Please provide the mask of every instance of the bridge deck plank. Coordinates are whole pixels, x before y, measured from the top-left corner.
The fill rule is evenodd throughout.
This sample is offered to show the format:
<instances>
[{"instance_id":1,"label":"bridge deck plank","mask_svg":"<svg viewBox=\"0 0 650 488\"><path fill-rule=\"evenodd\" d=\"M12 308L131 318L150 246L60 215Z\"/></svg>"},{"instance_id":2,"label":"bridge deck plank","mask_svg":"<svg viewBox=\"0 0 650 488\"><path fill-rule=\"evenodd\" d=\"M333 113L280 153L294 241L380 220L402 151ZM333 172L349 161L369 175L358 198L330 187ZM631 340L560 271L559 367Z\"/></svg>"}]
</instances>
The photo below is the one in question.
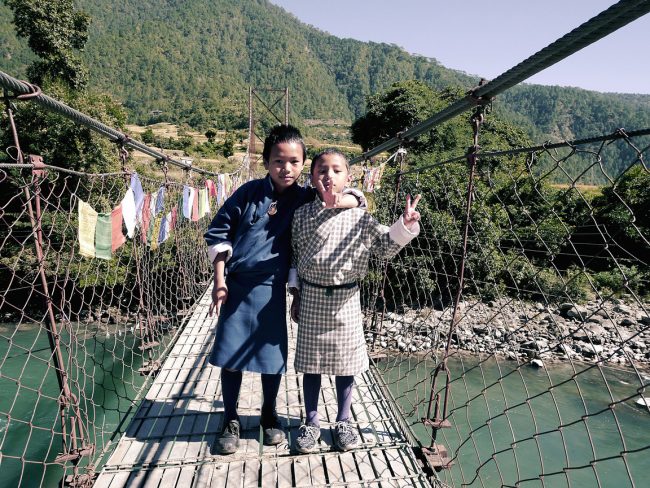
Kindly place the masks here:
<instances>
[{"instance_id":1,"label":"bridge deck plank","mask_svg":"<svg viewBox=\"0 0 650 488\"><path fill-rule=\"evenodd\" d=\"M290 346L288 365L289 369L282 382L277 407L280 418L286 428L287 440L277 446L262 446L260 426L261 387L258 375L245 373L238 408L242 421L242 437L239 452L229 456L219 455L214 448L222 423L223 405L220 396L220 369L210 365L208 361L214 335L214 320L206 316L211 294L208 290L166 359L122 438L97 479L96 486L100 488L119 488L131 486L155 486L173 488L284 486L321 487L330 486L430 486L396 420L392 418L388 403L369 372L357 377L352 409L353 423L358 429L361 441L359 448L346 453L337 452L332 445L332 435L337 412L337 404L334 378L323 377L319 412L321 420L321 441L317 453L299 456L290 449L305 415L302 393L302 377L292 370L294 351ZM295 327L291 327L289 342L295 344Z\"/></svg>"}]
</instances>

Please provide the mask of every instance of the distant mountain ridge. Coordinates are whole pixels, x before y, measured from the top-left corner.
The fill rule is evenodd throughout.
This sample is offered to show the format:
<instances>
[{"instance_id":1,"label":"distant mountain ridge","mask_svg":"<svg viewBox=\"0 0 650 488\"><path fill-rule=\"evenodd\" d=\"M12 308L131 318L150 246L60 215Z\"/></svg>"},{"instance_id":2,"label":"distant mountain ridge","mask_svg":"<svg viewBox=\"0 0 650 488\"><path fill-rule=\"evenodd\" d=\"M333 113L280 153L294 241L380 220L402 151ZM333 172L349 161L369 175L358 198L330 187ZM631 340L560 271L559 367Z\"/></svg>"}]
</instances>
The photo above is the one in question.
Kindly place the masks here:
<instances>
[{"instance_id":1,"label":"distant mountain ridge","mask_svg":"<svg viewBox=\"0 0 650 488\"><path fill-rule=\"evenodd\" d=\"M301 22L291 14L265 0L112 0L79 0L78 5L92 17L90 38L83 54L91 73L91 84L121 100L130 111L133 122L144 123L151 121L151 111L162 111L163 120L188 123L198 128L213 126L229 127L246 125L248 87L289 87L293 118L352 120L365 112L365 96L385 89L395 81L419 78L438 90L454 83L468 89L477 83L477 78L446 68L430 58L409 54L395 45L338 38ZM604 94L573 88L520 85L501 95L495 106L500 112L527 130L534 139L571 138L611 132L618 127L630 129L650 127L650 95ZM15 38L9 9L0 4L0 55L3 70L20 76L31 57L24 40Z\"/></svg>"}]
</instances>

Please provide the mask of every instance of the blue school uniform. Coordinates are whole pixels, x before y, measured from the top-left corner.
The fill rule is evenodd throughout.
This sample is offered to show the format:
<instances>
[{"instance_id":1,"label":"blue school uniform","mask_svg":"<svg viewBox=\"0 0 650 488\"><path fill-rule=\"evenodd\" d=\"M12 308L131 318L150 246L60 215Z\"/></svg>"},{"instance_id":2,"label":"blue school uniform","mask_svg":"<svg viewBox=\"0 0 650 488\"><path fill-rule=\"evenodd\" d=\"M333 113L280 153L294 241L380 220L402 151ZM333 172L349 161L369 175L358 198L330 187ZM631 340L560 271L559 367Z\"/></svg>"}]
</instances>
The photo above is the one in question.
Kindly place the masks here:
<instances>
[{"instance_id":1,"label":"blue school uniform","mask_svg":"<svg viewBox=\"0 0 650 488\"><path fill-rule=\"evenodd\" d=\"M221 207L204 236L208 246L224 245L224 249L233 252L226 264L226 283L228 287L228 296L220 311L213 350L209 360L212 365L231 369L271 374L285 373L287 354L286 286L290 260L291 224L294 212L297 208L315 197L315 191L295 184L279 194L274 191L269 175L265 178L251 181L241 186ZM275 201L276 214L269 215L269 206Z\"/></svg>"}]
</instances>

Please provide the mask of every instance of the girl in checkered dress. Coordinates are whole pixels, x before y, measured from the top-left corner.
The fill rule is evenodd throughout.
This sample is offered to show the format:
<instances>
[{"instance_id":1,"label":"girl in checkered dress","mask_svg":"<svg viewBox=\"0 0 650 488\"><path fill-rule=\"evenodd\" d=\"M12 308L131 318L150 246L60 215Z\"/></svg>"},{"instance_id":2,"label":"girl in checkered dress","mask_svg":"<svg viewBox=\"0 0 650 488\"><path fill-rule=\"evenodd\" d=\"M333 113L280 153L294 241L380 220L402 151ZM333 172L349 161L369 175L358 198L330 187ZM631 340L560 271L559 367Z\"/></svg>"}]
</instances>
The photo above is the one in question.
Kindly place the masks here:
<instances>
[{"instance_id":1,"label":"girl in checkered dress","mask_svg":"<svg viewBox=\"0 0 650 488\"><path fill-rule=\"evenodd\" d=\"M354 376L366 370L369 364L362 324L358 282L367 272L370 253L389 259L419 234L419 214L415 209L420 198L419 194L412 203L408 196L405 213L390 228L379 223L369 214L359 208L343 209L327 209L319 200L308 203L295 212L292 227L293 262L300 279L300 292L294 291L291 316L299 323L296 349L295 370L303 373L303 387L307 418L296 440L296 451L305 453L316 450L320 432L317 408L322 374L334 375L337 389L338 411L334 435L335 446L342 451L355 447L358 439L350 424L350 409ZM349 164L343 153L330 149L316 156L311 165L312 185L320 185L335 193L340 193L350 180Z\"/></svg>"},{"instance_id":2,"label":"girl in checkered dress","mask_svg":"<svg viewBox=\"0 0 650 488\"><path fill-rule=\"evenodd\" d=\"M296 208L315 199L315 190L300 187L296 181L302 170L306 156L306 150L300 132L292 126L280 125L272 129L264 144L263 158L268 174L265 178L251 181L241 186L218 211L205 235L209 257L214 267L214 283L210 313L216 312L218 320L214 345L209 361L215 366L221 367L221 388L224 407L223 432L216 446L221 454L235 453L239 445L240 423L236 408L242 380L242 371L261 373L263 399L261 420L265 444L274 445L283 441L285 436L276 414L276 398L287 361L286 289L290 260L290 225ZM343 195L324 190L320 196L332 207L344 206L355 207L363 203L363 195L351 189L352 195Z\"/></svg>"}]
</instances>

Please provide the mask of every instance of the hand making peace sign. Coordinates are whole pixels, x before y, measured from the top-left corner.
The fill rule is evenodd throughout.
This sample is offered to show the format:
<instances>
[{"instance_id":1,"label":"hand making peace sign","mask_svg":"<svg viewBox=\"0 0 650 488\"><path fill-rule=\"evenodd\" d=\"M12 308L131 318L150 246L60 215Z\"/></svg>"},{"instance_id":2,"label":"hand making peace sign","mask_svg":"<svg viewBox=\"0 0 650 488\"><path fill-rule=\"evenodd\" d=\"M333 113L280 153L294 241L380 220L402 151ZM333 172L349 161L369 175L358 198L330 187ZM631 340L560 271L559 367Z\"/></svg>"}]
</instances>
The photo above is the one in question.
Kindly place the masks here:
<instances>
[{"instance_id":1,"label":"hand making peace sign","mask_svg":"<svg viewBox=\"0 0 650 488\"><path fill-rule=\"evenodd\" d=\"M407 194L406 205L403 216L404 225L410 230L420 219L420 213L416 209L416 207L421 198L420 194L417 195L413 201L411 201L411 195Z\"/></svg>"},{"instance_id":2,"label":"hand making peace sign","mask_svg":"<svg viewBox=\"0 0 650 488\"><path fill-rule=\"evenodd\" d=\"M317 189L326 208L337 208L340 206L340 202L342 194L333 192L333 185L330 184L328 190L319 179L316 183Z\"/></svg>"}]
</instances>

